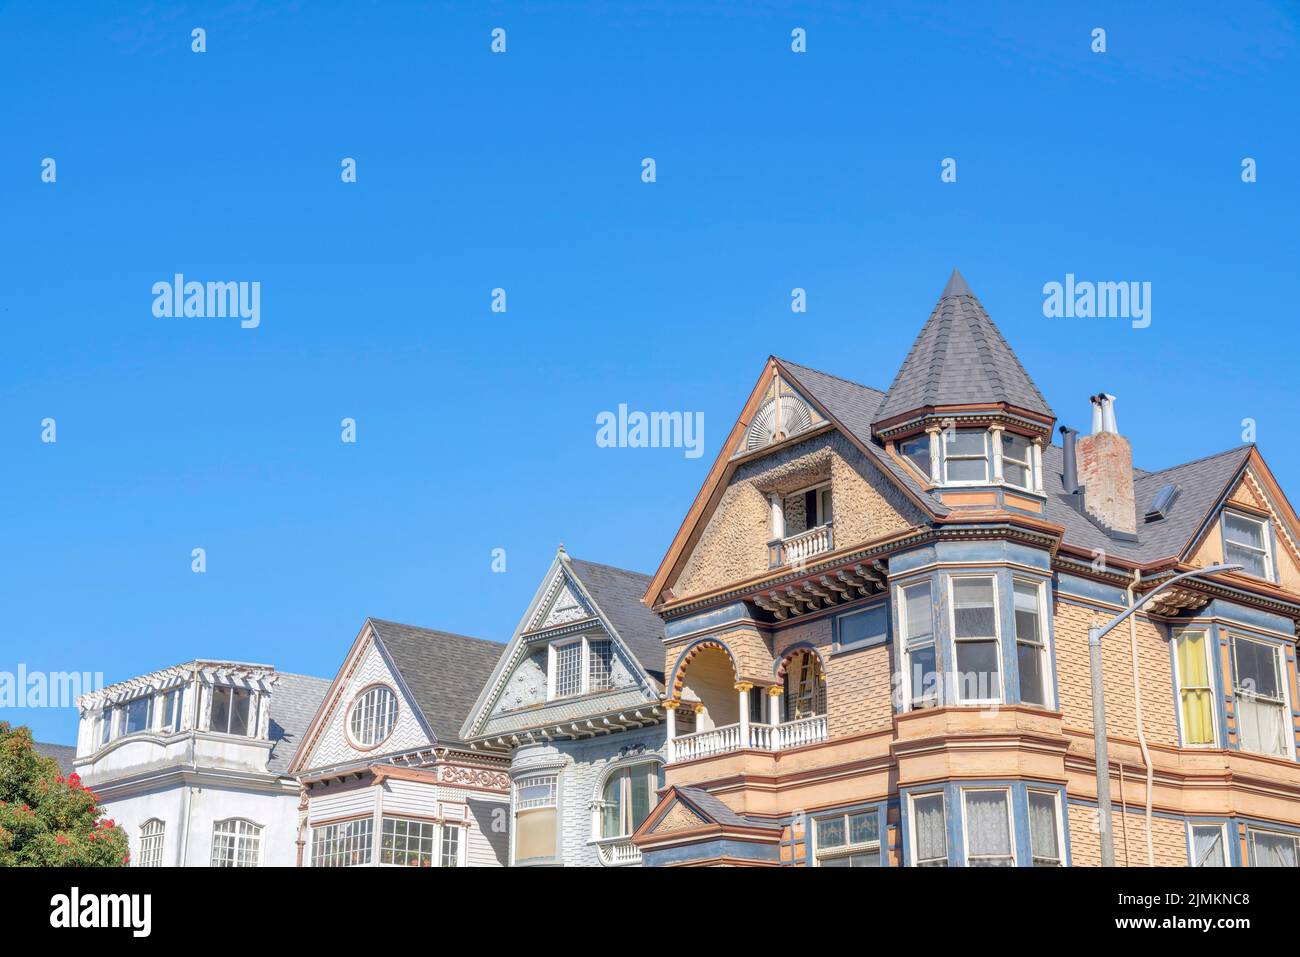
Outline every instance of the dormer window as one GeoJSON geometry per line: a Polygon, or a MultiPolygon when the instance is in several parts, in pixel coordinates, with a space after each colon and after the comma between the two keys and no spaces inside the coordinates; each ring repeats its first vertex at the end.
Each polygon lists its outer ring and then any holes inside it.
{"type": "Polygon", "coordinates": [[[946,429],[941,434],[942,463],[944,484],[988,484],[990,479],[989,460],[989,433],[983,429],[946,429]]]}
{"type": "Polygon", "coordinates": [[[212,690],[212,697],[209,730],[218,733],[247,736],[252,725],[252,695],[250,691],[228,686],[215,686],[212,690]]]}
{"type": "Polygon", "coordinates": [[[931,441],[929,435],[924,433],[904,440],[899,445],[899,451],[901,455],[912,463],[927,481],[931,475],[931,441]]]}
{"type": "Polygon", "coordinates": [[[613,672],[614,654],[611,639],[584,636],[552,642],[549,647],[548,677],[548,699],[552,700],[607,690],[613,686],[613,672]]]}
{"type": "Polygon", "coordinates": [[[1241,565],[1246,573],[1268,580],[1273,579],[1270,545],[1270,532],[1268,520],[1253,518],[1240,513],[1224,512],[1223,517],[1224,551],[1226,562],[1241,565]]]}
{"type": "Polygon", "coordinates": [[[144,696],[132,700],[126,703],[123,709],[123,728],[122,733],[128,735],[145,732],[151,728],[152,720],[152,708],[153,700],[152,696],[144,696]]]}

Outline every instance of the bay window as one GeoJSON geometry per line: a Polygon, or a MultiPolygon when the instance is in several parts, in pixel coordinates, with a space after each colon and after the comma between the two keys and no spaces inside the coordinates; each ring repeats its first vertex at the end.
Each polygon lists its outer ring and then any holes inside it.
{"type": "Polygon", "coordinates": [[[655,793],[662,783],[662,768],[656,761],[619,769],[609,775],[603,787],[600,814],[600,838],[605,839],[628,837],[646,820],[655,800],[655,793]]]}
{"type": "Polygon", "coordinates": [[[964,704],[1001,703],[1002,698],[1000,671],[1000,651],[995,578],[991,576],[950,578],[955,680],[957,684],[957,703],[964,704]]]}
{"type": "Polygon", "coordinates": [[[1267,520],[1254,518],[1239,513],[1223,512],[1223,531],[1225,562],[1243,565],[1246,573],[1269,580],[1273,580],[1269,524],[1267,520]]]}
{"type": "Polygon", "coordinates": [[[966,862],[968,866],[1014,866],[1015,862],[1012,837],[1009,791],[1003,790],[963,789],[963,820],[966,848],[966,862]]]}
{"type": "Polygon", "coordinates": [[[311,866],[316,867],[343,867],[365,865],[371,862],[373,831],[373,817],[368,817],[337,823],[313,827],[311,866]]]}
{"type": "Polygon", "coordinates": [[[815,820],[815,851],[816,867],[881,867],[881,845],[880,841],[879,812],[875,808],[832,816],[815,820]]]}
{"type": "Polygon", "coordinates": [[[931,478],[931,441],[928,434],[922,434],[903,440],[899,445],[899,451],[902,456],[910,461],[927,481],[931,478]]]}
{"type": "Polygon", "coordinates": [[[1192,867],[1227,867],[1225,829],[1223,824],[1210,824],[1206,825],[1192,824],[1189,828],[1192,867]]]}
{"type": "Polygon", "coordinates": [[[1021,702],[1047,707],[1049,703],[1048,686],[1049,670],[1042,604],[1043,586],[1039,583],[1016,579],[1014,583],[1014,602],[1018,666],[1021,702]]]}
{"type": "Polygon", "coordinates": [[[531,776],[519,779],[515,784],[515,861],[550,860],[557,856],[557,774],[531,776]]]}
{"type": "Polygon", "coordinates": [[[948,863],[945,799],[942,791],[929,794],[913,796],[910,801],[911,809],[911,827],[912,857],[915,867],[947,867],[948,863]]]}
{"type": "Polygon", "coordinates": [[[1033,867],[1057,867],[1063,864],[1062,852],[1063,840],[1059,807],[1059,798],[1057,792],[1028,790],[1029,827],[1032,861],[1033,867]]]}
{"type": "Polygon", "coordinates": [[[1210,656],[1210,644],[1205,631],[1186,631],[1175,635],[1175,679],[1178,692],[1179,719],[1184,746],[1202,746],[1215,744],[1214,695],[1211,676],[1213,672],[1210,656]]]}
{"type": "Polygon", "coordinates": [[[904,704],[907,709],[929,707],[938,704],[936,647],[933,624],[933,607],[931,586],[928,581],[899,588],[899,605],[900,629],[903,636],[902,653],[904,704]]]}
{"type": "Polygon", "coordinates": [[[1029,440],[1019,435],[1002,432],[1002,473],[1005,483],[1027,490],[1032,490],[1034,486],[1033,446],[1029,440]]]}
{"type": "Polygon", "coordinates": [[[462,846],[460,826],[427,821],[384,816],[382,820],[380,863],[386,865],[417,867],[462,867],[460,852],[462,846]]]}
{"type": "Polygon", "coordinates": [[[1235,667],[1235,696],[1237,717],[1243,750],[1270,755],[1289,756],[1291,752],[1289,724],[1280,648],[1272,643],[1236,636],[1231,638],[1235,667]]]}

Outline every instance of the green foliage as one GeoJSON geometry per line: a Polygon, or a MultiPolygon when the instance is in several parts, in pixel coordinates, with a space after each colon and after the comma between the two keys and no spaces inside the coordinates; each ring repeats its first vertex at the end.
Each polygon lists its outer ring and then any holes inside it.
{"type": "Polygon", "coordinates": [[[75,773],[64,778],[55,761],[36,753],[29,729],[0,722],[0,866],[123,866],[129,861],[129,845],[125,833],[105,816],[94,793],[83,786],[75,773]]]}

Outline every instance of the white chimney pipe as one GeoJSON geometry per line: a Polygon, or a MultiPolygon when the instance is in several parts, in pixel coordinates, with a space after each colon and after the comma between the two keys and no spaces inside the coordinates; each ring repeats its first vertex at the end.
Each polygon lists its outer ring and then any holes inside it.
{"type": "Polygon", "coordinates": [[[1099,397],[1102,399],[1103,425],[1104,430],[1110,433],[1118,434],[1114,406],[1115,396],[1108,394],[1103,394],[1099,397]]]}
{"type": "Polygon", "coordinates": [[[1099,396],[1094,395],[1089,398],[1092,405],[1092,420],[1091,435],[1099,434],[1103,429],[1103,424],[1102,410],[1099,396]]]}

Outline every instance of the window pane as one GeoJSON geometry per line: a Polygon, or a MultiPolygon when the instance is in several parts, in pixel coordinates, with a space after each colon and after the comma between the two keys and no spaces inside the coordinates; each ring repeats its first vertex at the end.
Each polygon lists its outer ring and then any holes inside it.
{"type": "Polygon", "coordinates": [[[1277,700],[1281,698],[1277,670],[1277,655],[1272,645],[1240,638],[1233,638],[1237,667],[1237,685],[1239,689],[1259,696],[1277,700]]]}
{"type": "Polygon", "coordinates": [[[932,607],[931,592],[929,582],[910,586],[904,589],[905,613],[907,636],[909,644],[925,642],[931,638],[933,629],[932,622],[932,607]]]}
{"type": "Polygon", "coordinates": [[[1255,866],[1268,867],[1297,867],[1296,840],[1292,837],[1280,834],[1251,830],[1250,834],[1255,866]]]}
{"type": "Polygon", "coordinates": [[[1035,865],[1043,865],[1052,866],[1060,863],[1061,858],[1058,838],[1057,803],[1055,795],[1031,790],[1028,794],[1031,846],[1035,865]]]}
{"type": "Polygon", "coordinates": [[[1228,541],[1225,551],[1225,559],[1230,564],[1241,564],[1246,573],[1263,578],[1269,577],[1265,554],[1228,541]]]}
{"type": "Polygon", "coordinates": [[[613,657],[612,642],[605,639],[589,640],[589,691],[596,691],[608,689],[611,685],[612,679],[612,665],[613,657]]]}
{"type": "Polygon", "coordinates": [[[628,771],[617,771],[607,779],[603,790],[602,837],[614,837],[623,835],[623,792],[628,771]]]}
{"type": "Polygon", "coordinates": [[[956,662],[959,685],[959,699],[964,700],[992,700],[1000,697],[1000,689],[997,646],[995,641],[963,641],[956,644],[956,662]]]}
{"type": "Polygon", "coordinates": [[[126,718],[125,733],[130,734],[142,732],[149,729],[151,708],[150,707],[152,699],[147,696],[130,701],[126,706],[125,717],[126,718]]]}
{"type": "Polygon", "coordinates": [[[887,635],[888,621],[888,614],[886,606],[882,604],[857,613],[843,616],[838,620],[838,640],[841,645],[848,645],[875,640],[883,641],[887,635]]]}
{"type": "Polygon", "coordinates": [[[212,689],[210,728],[212,731],[224,733],[228,730],[230,717],[230,688],[218,686],[212,689]]]}
{"type": "Polygon", "coordinates": [[[581,687],[581,642],[574,642],[556,649],[555,656],[556,667],[555,692],[557,697],[579,694],[581,687]]]}
{"type": "Polygon", "coordinates": [[[1224,867],[1226,864],[1223,841],[1223,832],[1220,826],[1193,826],[1192,830],[1193,846],[1193,866],[1200,867],[1224,867]]]}
{"type": "Polygon", "coordinates": [[[867,811],[849,815],[848,819],[849,829],[849,842],[853,844],[868,843],[879,840],[879,815],[874,811],[867,811]]]}
{"type": "Polygon", "coordinates": [[[913,705],[937,702],[937,687],[935,649],[932,645],[910,649],[907,656],[909,668],[908,680],[910,684],[913,705]]]}
{"type": "Polygon", "coordinates": [[[1286,730],[1282,705],[1246,696],[1238,696],[1237,707],[1242,749],[1257,753],[1285,756],[1289,753],[1286,738],[1286,730]]]}
{"type": "Polygon", "coordinates": [[[996,637],[996,624],[994,604],[994,590],[992,578],[958,578],[953,580],[955,634],[957,638],[970,637],[996,637]]]}
{"type": "Polygon", "coordinates": [[[631,795],[631,816],[627,833],[633,833],[647,818],[651,809],[652,777],[645,767],[631,769],[629,773],[629,784],[631,795]]]}
{"type": "Polygon", "coordinates": [[[1027,582],[1016,581],[1014,585],[1014,597],[1016,634],[1018,639],[1024,641],[1038,642],[1042,640],[1039,624],[1039,587],[1027,582]]]}
{"type": "Polygon", "coordinates": [[[819,524],[825,525],[833,522],[832,491],[831,487],[828,486],[819,490],[818,494],[819,512],[818,516],[819,524]]]}
{"type": "Polygon", "coordinates": [[[1003,466],[1003,476],[1005,481],[1020,488],[1028,489],[1030,484],[1029,472],[1026,467],[1008,461],[1004,461],[1003,466]]]}
{"type": "Polygon", "coordinates": [[[944,809],[944,799],[941,793],[914,798],[913,804],[916,856],[918,865],[924,866],[928,863],[939,861],[946,863],[947,854],[946,841],[946,825],[944,809]]]}
{"type": "Polygon", "coordinates": [[[930,440],[928,435],[921,435],[904,441],[900,447],[901,454],[912,462],[924,476],[929,477],[931,468],[930,457],[930,440]]]}
{"type": "Polygon", "coordinates": [[[1224,513],[1224,518],[1227,537],[1231,542],[1248,546],[1261,551],[1265,548],[1265,536],[1263,523],[1252,520],[1230,513],[1224,513]]]}
{"type": "Polygon", "coordinates": [[[237,689],[233,691],[231,707],[230,734],[247,735],[249,730],[250,716],[251,694],[247,690],[237,689]]]}
{"type": "Polygon", "coordinates": [[[947,455],[970,455],[979,456],[985,454],[987,432],[983,430],[960,430],[948,429],[943,432],[944,446],[947,455]]]}
{"type": "Polygon", "coordinates": [[[1023,702],[1045,706],[1047,704],[1045,691],[1044,668],[1044,651],[1040,646],[1022,643],[1017,643],[1020,684],[1020,697],[1023,702]]]}
{"type": "Polygon", "coordinates": [[[1006,791],[965,791],[966,832],[969,842],[968,857],[972,865],[1010,865],[1011,861],[1011,844],[1006,791]]]}
{"type": "Polygon", "coordinates": [[[1010,459],[1023,464],[1029,464],[1031,442],[1022,436],[1004,432],[1002,439],[1003,454],[1004,460],[1010,459]]]}
{"type": "Polygon", "coordinates": [[[445,867],[454,867],[459,866],[459,853],[461,830],[458,826],[444,825],[442,829],[442,841],[440,866],[445,867]]]}
{"type": "Polygon", "coordinates": [[[946,463],[946,478],[948,482],[984,482],[988,481],[987,460],[982,459],[948,459],[946,463]]]}
{"type": "Polygon", "coordinates": [[[816,821],[817,829],[816,841],[819,849],[836,848],[845,845],[845,823],[843,815],[816,821]]]}

